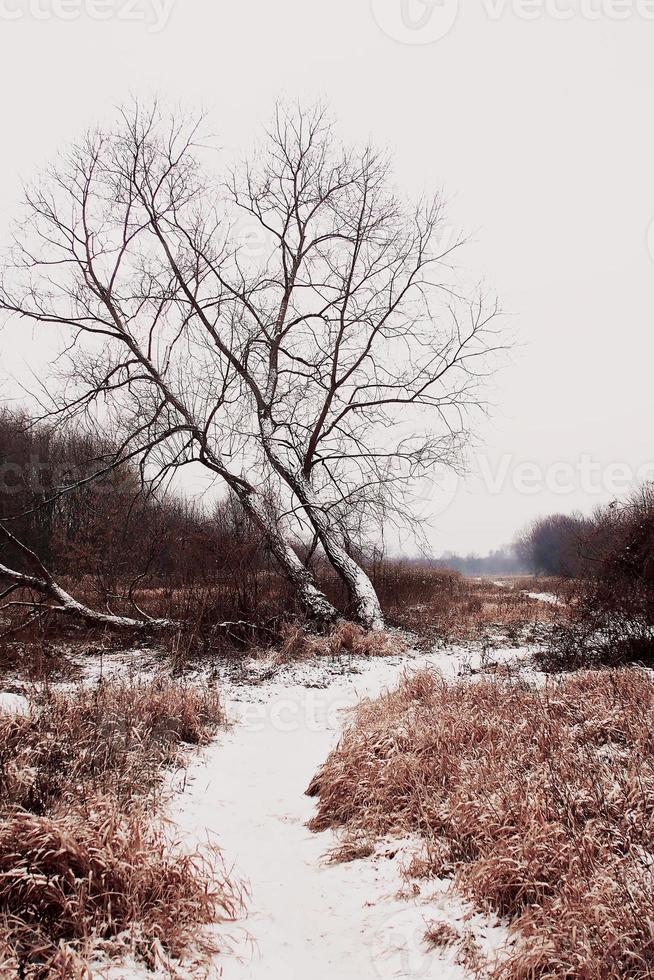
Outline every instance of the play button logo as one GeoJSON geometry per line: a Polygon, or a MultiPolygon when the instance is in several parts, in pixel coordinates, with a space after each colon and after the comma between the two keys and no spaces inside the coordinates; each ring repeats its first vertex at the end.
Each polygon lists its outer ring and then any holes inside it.
{"type": "Polygon", "coordinates": [[[459,0],[372,0],[372,10],[374,18],[381,29],[387,36],[403,44],[420,45],[433,43],[445,37],[456,23],[459,7],[459,0]]]}

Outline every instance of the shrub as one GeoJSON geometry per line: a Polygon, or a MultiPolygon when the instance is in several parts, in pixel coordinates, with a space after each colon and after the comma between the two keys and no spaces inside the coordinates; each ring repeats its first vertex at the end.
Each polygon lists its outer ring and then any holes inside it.
{"type": "Polygon", "coordinates": [[[219,860],[211,860],[207,853],[183,853],[160,824],[138,808],[126,814],[117,807],[114,799],[95,797],[89,810],[74,809],[49,817],[18,812],[7,817],[0,828],[0,923],[12,954],[27,975],[49,977],[60,963],[83,965],[82,954],[101,943],[106,951],[125,951],[126,946],[152,969],[159,958],[181,958],[191,948],[206,955],[217,952],[217,944],[208,932],[200,932],[198,927],[235,914],[239,897],[221,872],[219,860]]]}
{"type": "Polygon", "coordinates": [[[588,535],[585,546],[590,570],[577,584],[576,593],[571,603],[572,617],[571,629],[555,629],[540,662],[550,670],[565,670],[583,666],[616,665],[631,662],[654,663],[654,485],[649,484],[621,504],[614,504],[597,512],[594,518],[592,533],[588,535]]]}

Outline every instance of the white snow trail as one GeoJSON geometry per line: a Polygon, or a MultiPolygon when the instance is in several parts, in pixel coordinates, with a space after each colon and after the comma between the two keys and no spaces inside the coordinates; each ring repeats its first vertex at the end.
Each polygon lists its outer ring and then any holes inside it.
{"type": "Polygon", "coordinates": [[[305,827],[316,806],[304,793],[312,777],[337,741],[351,706],[397,682],[402,671],[430,664],[452,674],[457,668],[453,658],[443,654],[416,658],[369,661],[358,673],[340,673],[327,679],[318,672],[312,688],[310,675],[292,684],[292,673],[260,687],[233,687],[228,694],[228,708],[236,723],[203,753],[189,772],[186,790],[179,797],[171,815],[189,841],[206,840],[207,834],[221,846],[226,862],[249,887],[248,912],[240,923],[222,928],[232,939],[234,954],[220,959],[215,972],[226,980],[375,980],[433,977],[451,980],[468,975],[455,961],[455,952],[429,952],[423,940],[426,923],[437,918],[457,925],[462,932],[474,925],[486,948],[498,946],[507,937],[503,928],[492,928],[478,916],[461,921],[469,912],[448,892],[445,883],[432,883],[409,900],[397,897],[398,890],[407,888],[401,878],[399,852],[418,846],[417,842],[390,843],[372,858],[328,866],[323,855],[337,842],[333,833],[313,834],[305,827]]]}

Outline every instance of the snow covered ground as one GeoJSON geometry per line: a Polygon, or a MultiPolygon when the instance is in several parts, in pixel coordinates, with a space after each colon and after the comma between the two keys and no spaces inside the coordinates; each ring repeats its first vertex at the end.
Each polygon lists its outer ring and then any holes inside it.
{"type": "Polygon", "coordinates": [[[7,714],[17,715],[26,714],[29,709],[29,701],[22,695],[9,692],[0,692],[0,712],[7,714]]]}

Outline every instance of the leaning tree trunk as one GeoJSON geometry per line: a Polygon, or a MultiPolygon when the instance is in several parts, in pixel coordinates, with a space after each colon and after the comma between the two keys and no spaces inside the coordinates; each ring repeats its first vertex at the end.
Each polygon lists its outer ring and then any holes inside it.
{"type": "Polygon", "coordinates": [[[264,448],[269,459],[276,471],[296,495],[315,531],[332,566],[346,587],[357,621],[366,629],[379,630],[384,628],[384,616],[374,585],[364,570],[347,552],[341,533],[331,525],[309,480],[288,467],[276,451],[266,418],[260,420],[264,448]]]}
{"type": "MultiPolygon", "coordinates": [[[[0,521],[0,533],[38,569],[38,574],[25,574],[0,562],[0,577],[12,583],[0,596],[5,597],[16,589],[27,589],[49,600],[46,610],[81,620],[89,625],[118,631],[151,630],[157,631],[178,628],[181,624],[169,619],[156,619],[144,616],[140,619],[104,613],[88,606],[76,599],[59,584],[37,555],[14,535],[0,521]]],[[[283,537],[270,510],[255,491],[246,491],[240,486],[234,486],[244,508],[262,530],[273,553],[295,590],[299,599],[310,618],[322,627],[332,624],[338,617],[337,611],[318,587],[311,573],[283,537]]]]}
{"type": "Polygon", "coordinates": [[[245,489],[239,485],[234,485],[233,489],[242,506],[262,532],[273,554],[287,578],[295,589],[298,599],[311,620],[321,627],[328,626],[338,619],[338,612],[319,588],[313,575],[285,539],[272,513],[260,494],[255,491],[245,489]]]}
{"type": "MultiPolygon", "coordinates": [[[[140,619],[114,615],[95,610],[76,599],[62,587],[58,583],[36,554],[0,523],[0,533],[39,570],[37,575],[22,573],[0,562],[0,577],[8,580],[11,584],[2,594],[4,598],[16,590],[28,590],[37,594],[48,600],[45,610],[81,620],[89,625],[114,630],[167,630],[179,625],[170,620],[146,618],[140,619]]],[[[19,603],[38,609],[44,607],[40,604],[36,603],[19,603]]]]}
{"type": "Polygon", "coordinates": [[[75,599],[54,580],[24,574],[0,563],[0,575],[12,582],[15,587],[30,590],[48,598],[53,603],[46,607],[47,611],[61,614],[73,618],[80,619],[88,625],[113,630],[135,631],[140,630],[168,630],[178,625],[169,619],[137,619],[109,614],[93,609],[75,599]]]}
{"type": "Polygon", "coordinates": [[[345,585],[358,622],[367,629],[379,630],[384,628],[384,617],[380,602],[373,584],[366,572],[347,552],[340,532],[334,529],[318,501],[314,490],[307,481],[296,478],[295,492],[312,524],[327,556],[331,564],[345,585]]]}

